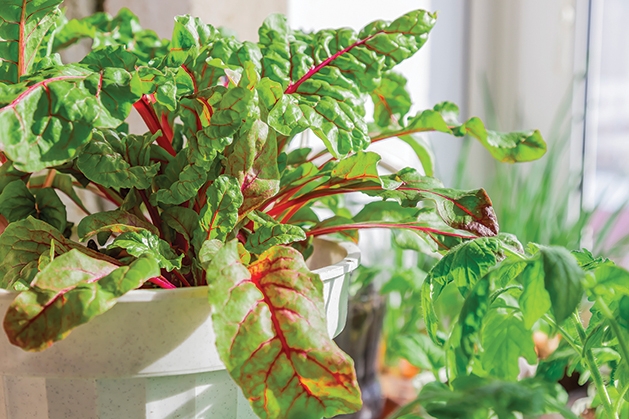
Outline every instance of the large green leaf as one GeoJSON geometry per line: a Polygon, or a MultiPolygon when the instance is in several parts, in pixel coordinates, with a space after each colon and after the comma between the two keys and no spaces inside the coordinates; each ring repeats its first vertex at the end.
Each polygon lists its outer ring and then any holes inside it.
{"type": "Polygon", "coordinates": [[[291,31],[284,16],[273,15],[267,19],[259,30],[262,77],[267,77],[281,85],[286,93],[296,97],[299,110],[292,101],[280,100],[278,104],[283,110],[290,109],[291,119],[300,122],[296,124],[279,124],[288,127],[292,136],[305,128],[304,119],[316,135],[320,137],[334,156],[342,156],[365,148],[369,143],[362,105],[362,93],[370,93],[379,86],[382,74],[413,54],[424,44],[435,21],[435,16],[425,11],[411,11],[393,22],[377,21],[369,24],[358,34],[347,28],[336,30],[324,30],[311,34],[291,31]]]}
{"type": "Polygon", "coordinates": [[[27,172],[35,172],[45,168],[59,165],[73,158],[78,148],[90,140],[93,128],[114,128],[120,125],[128,115],[133,104],[140,96],[131,89],[131,74],[124,69],[112,68],[96,71],[77,65],[69,65],[49,70],[16,85],[4,85],[0,82],[0,145],[8,158],[12,160],[15,168],[27,172]]]}
{"type": "Polygon", "coordinates": [[[443,188],[439,181],[433,178],[422,176],[415,169],[407,168],[394,175],[382,176],[383,189],[368,188],[362,192],[372,196],[379,196],[385,199],[395,199],[406,206],[414,206],[422,200],[430,200],[435,202],[439,214],[445,223],[453,228],[471,232],[479,236],[494,236],[498,234],[499,228],[495,213],[490,199],[484,189],[480,189],[469,191],[463,191],[443,188]]]}
{"type": "Polygon", "coordinates": [[[44,43],[48,32],[53,29],[60,17],[60,12],[58,6],[63,0],[5,0],[0,8],[0,82],[10,84],[19,82],[23,76],[30,74],[33,67],[38,61],[46,55],[46,47],[44,43]]]}
{"type": "Polygon", "coordinates": [[[226,175],[222,175],[207,189],[207,202],[202,209],[199,216],[199,224],[200,228],[195,231],[193,240],[196,248],[199,249],[204,241],[214,239],[225,241],[227,237],[233,230],[238,220],[238,211],[243,202],[243,198],[239,183],[235,178],[226,175]]]}
{"type": "Polygon", "coordinates": [[[67,213],[65,205],[61,200],[53,188],[43,188],[36,191],[36,206],[38,214],[38,218],[46,222],[54,227],[61,232],[65,232],[67,223],[67,213]]]}
{"type": "Polygon", "coordinates": [[[129,266],[119,267],[106,261],[94,259],[75,249],[56,258],[40,271],[34,279],[30,289],[21,293],[9,307],[4,320],[4,328],[11,342],[25,350],[38,351],[45,349],[65,337],[76,327],[87,322],[110,309],[119,297],[132,290],[137,288],[150,278],[159,275],[159,269],[156,261],[147,257],[140,258],[129,266]]]}
{"type": "Polygon", "coordinates": [[[520,371],[518,360],[522,356],[531,364],[535,364],[537,360],[532,334],[524,325],[521,315],[505,309],[500,308],[491,310],[484,322],[482,333],[482,343],[483,347],[482,362],[484,369],[496,377],[508,380],[516,380],[520,371]]]}
{"type": "Polygon", "coordinates": [[[360,395],[350,359],[334,343],[328,336],[321,282],[318,276],[309,272],[300,253],[290,248],[276,247],[266,252],[247,269],[239,260],[236,241],[229,243],[214,256],[207,271],[211,291],[209,295],[218,351],[230,374],[238,384],[258,415],[264,418],[291,418],[318,419],[355,411],[360,408],[360,395]]]}
{"type": "Polygon", "coordinates": [[[108,188],[128,188],[147,189],[151,186],[152,180],[157,174],[160,164],[153,164],[150,160],[150,145],[153,141],[153,137],[149,135],[141,136],[127,135],[111,130],[105,131],[95,131],[91,141],[84,146],[77,160],[77,166],[85,175],[89,179],[96,183],[108,188]]]}
{"type": "Polygon", "coordinates": [[[235,140],[232,151],[227,160],[226,173],[232,176],[238,180],[243,197],[243,202],[238,211],[242,214],[246,213],[277,193],[280,185],[280,175],[277,164],[277,145],[274,131],[262,121],[255,121],[249,131],[235,140]]]}

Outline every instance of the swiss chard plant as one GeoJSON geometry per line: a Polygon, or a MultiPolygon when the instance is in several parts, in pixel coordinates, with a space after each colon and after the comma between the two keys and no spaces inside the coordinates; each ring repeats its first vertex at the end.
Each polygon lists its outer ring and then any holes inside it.
{"type": "Polygon", "coordinates": [[[321,280],[304,265],[315,236],[334,235],[355,239],[356,230],[368,228],[405,229],[434,250],[445,251],[464,242],[498,235],[499,227],[485,190],[462,191],[445,188],[433,175],[430,149],[415,134],[434,131],[477,138],[495,158],[509,162],[534,160],[544,154],[546,146],[538,131],[501,134],[488,130],[477,117],[458,123],[456,106],[447,102],[409,117],[410,97],[404,92],[405,79],[392,69],[424,46],[436,16],[423,10],[413,11],[391,22],[375,21],[357,33],[349,28],[308,33],[290,29],[284,16],[272,15],[260,26],[258,43],[242,42],[190,16],[177,16],[171,41],[159,38],[154,32],[141,29],[135,16],[125,9],[115,17],[104,14],[67,22],[59,8],[60,0],[30,1],[8,0],[0,9],[0,286],[18,293],[3,322],[10,341],[28,351],[41,351],[69,334],[73,329],[110,309],[121,295],[133,289],[207,286],[219,354],[231,375],[261,417],[321,418],[354,411],[361,405],[351,360],[327,337],[321,280]],[[379,155],[365,149],[372,143],[397,137],[413,146],[423,165],[423,172],[409,168],[388,176],[378,174],[379,155]],[[311,206],[327,204],[334,210],[334,196],[359,191],[377,199],[353,216],[341,211],[324,220],[311,206]],[[92,39],[92,51],[78,63],[63,63],[58,52],[84,38],[92,39]],[[115,210],[91,213],[79,198],[86,190],[113,204],[115,210]],[[293,139],[309,129],[325,144],[322,153],[295,146],[293,139]],[[146,133],[132,134],[126,121],[131,111],[139,114],[146,124],[146,133]],[[86,215],[71,221],[60,194],[86,215]],[[374,100],[374,123],[368,124],[364,103],[374,100]]]}

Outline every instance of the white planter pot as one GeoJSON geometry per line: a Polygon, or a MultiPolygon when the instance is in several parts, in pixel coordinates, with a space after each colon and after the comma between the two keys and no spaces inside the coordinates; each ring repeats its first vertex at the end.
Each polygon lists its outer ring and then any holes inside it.
{"type": "MultiPolygon", "coordinates": [[[[206,287],[170,290],[135,290],[122,297],[111,310],[74,330],[66,339],[39,353],[26,352],[10,344],[4,332],[0,333],[0,419],[155,419],[196,418],[247,419],[256,417],[223,366],[216,351],[206,287]]],[[[309,263],[323,279],[329,336],[336,336],[346,325],[349,274],[359,265],[360,252],[355,245],[345,243],[339,244],[320,240],[309,263]]],[[[17,294],[0,289],[0,313],[2,317],[17,294]]]]}

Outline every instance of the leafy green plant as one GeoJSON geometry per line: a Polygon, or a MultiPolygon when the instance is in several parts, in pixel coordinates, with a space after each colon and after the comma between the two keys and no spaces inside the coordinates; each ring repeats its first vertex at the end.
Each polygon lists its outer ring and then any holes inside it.
{"type": "Polygon", "coordinates": [[[512,418],[515,412],[533,416],[556,411],[569,418],[576,417],[566,406],[567,396],[557,383],[567,371],[579,371],[584,382],[591,379],[596,393],[591,406],[597,410],[597,418],[623,418],[628,409],[629,327],[626,321],[629,304],[629,272],[602,258],[595,258],[587,251],[569,252],[563,248],[530,244],[526,252],[516,242],[499,237],[486,237],[464,243],[453,249],[431,269],[422,286],[422,309],[427,331],[433,344],[445,351],[445,364],[448,386],[437,382],[424,387],[416,400],[396,413],[392,418],[484,418],[494,415],[500,418],[512,418]],[[455,322],[445,335],[438,333],[439,318],[435,312],[435,303],[447,288],[455,288],[465,300],[455,322]],[[546,359],[538,360],[533,339],[533,327],[541,324],[561,335],[561,343],[557,351],[546,359]],[[585,326],[580,317],[580,303],[585,296],[593,303],[589,323],[585,326]],[[521,358],[538,368],[533,378],[519,380],[521,358]]]}
{"type": "Polygon", "coordinates": [[[403,80],[391,70],[423,46],[436,16],[422,10],[410,12],[392,22],[375,21],[357,33],[346,28],[308,33],[289,29],[285,16],[273,15],[262,24],[259,43],[241,42],[190,16],[177,16],[171,41],[140,28],[135,16],[125,9],[116,18],[103,14],[66,22],[58,7],[61,0],[22,2],[12,0],[0,9],[0,210],[3,231],[0,237],[0,287],[19,292],[3,321],[11,342],[29,351],[43,350],[69,334],[73,329],[110,309],[121,295],[135,288],[170,288],[207,285],[218,351],[225,365],[260,417],[318,418],[356,410],[361,402],[351,362],[326,335],[321,280],[304,265],[314,237],[374,227],[410,230],[435,249],[446,250],[465,241],[498,234],[498,224],[485,190],[460,191],[444,188],[439,181],[410,168],[386,177],[377,172],[378,154],[363,151],[370,143],[397,137],[413,143],[431,175],[427,151],[411,135],[429,130],[476,137],[495,157],[509,162],[536,159],[545,153],[545,144],[538,131],[502,134],[487,130],[478,118],[456,122],[457,106],[446,102],[408,118],[409,102],[395,92],[403,80]],[[352,219],[341,214],[321,220],[311,206],[354,191],[383,199],[365,206],[352,219]],[[88,190],[111,202],[117,209],[87,215],[74,227],[57,192],[62,192],[86,212],[76,189],[88,190]],[[93,39],[93,50],[78,63],[63,63],[57,52],[83,38],[93,39]],[[308,148],[287,151],[293,139],[308,128],[326,145],[326,152],[313,155],[308,148]],[[146,134],[129,134],[126,119],[134,108],[148,126],[146,134]],[[377,99],[374,131],[368,131],[363,104],[370,95],[377,99]]]}

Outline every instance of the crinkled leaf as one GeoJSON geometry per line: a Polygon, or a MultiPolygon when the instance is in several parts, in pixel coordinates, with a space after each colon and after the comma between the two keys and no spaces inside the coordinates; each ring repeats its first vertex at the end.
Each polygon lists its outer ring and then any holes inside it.
{"type": "Polygon", "coordinates": [[[446,286],[451,282],[455,283],[461,294],[465,297],[469,291],[497,263],[497,256],[500,250],[500,243],[497,239],[491,238],[480,238],[462,244],[454,248],[445,256],[430,270],[429,275],[430,280],[442,286],[446,286]]]}
{"type": "Polygon", "coordinates": [[[260,120],[254,122],[250,130],[245,134],[236,139],[233,145],[233,149],[227,160],[226,173],[232,176],[238,180],[243,197],[243,201],[239,211],[243,215],[277,193],[280,185],[280,176],[277,164],[277,146],[275,132],[260,120]]]}
{"type": "MultiPolygon", "coordinates": [[[[424,11],[412,11],[393,22],[376,21],[368,25],[358,34],[347,28],[336,30],[323,30],[313,34],[295,33],[289,29],[285,16],[271,15],[259,29],[262,76],[281,84],[286,94],[290,94],[298,100],[300,111],[291,104],[291,120],[301,122],[290,124],[278,123],[293,135],[303,129],[302,116],[316,135],[321,138],[332,154],[338,157],[363,149],[370,143],[363,114],[361,93],[371,93],[380,83],[380,77],[395,65],[414,54],[425,42],[435,20],[435,16],[424,11]]],[[[284,101],[278,106],[282,107],[290,101],[284,101]]]]}
{"type": "Polygon", "coordinates": [[[380,85],[370,94],[374,105],[374,119],[376,124],[381,127],[385,128],[399,121],[409,112],[412,103],[410,95],[406,88],[407,81],[405,77],[398,73],[394,72],[387,72],[382,78],[380,85]]]}
{"type": "Polygon", "coordinates": [[[453,228],[471,232],[479,236],[494,236],[498,234],[499,228],[494,210],[490,199],[484,189],[464,191],[442,188],[439,182],[432,178],[421,176],[413,169],[403,169],[398,175],[384,176],[381,183],[386,186],[382,190],[372,189],[363,192],[369,195],[381,197],[385,199],[395,199],[407,206],[415,206],[421,200],[431,200],[436,203],[439,214],[445,223],[453,228]],[[387,183],[392,183],[390,187],[386,188],[387,183]]]}
{"type": "Polygon", "coordinates": [[[221,174],[207,190],[207,202],[202,209],[199,215],[199,223],[200,229],[196,230],[193,240],[196,248],[199,249],[204,241],[214,239],[225,241],[227,237],[233,230],[238,220],[238,211],[243,202],[243,198],[238,181],[233,177],[221,174]]]}
{"type": "Polygon", "coordinates": [[[194,47],[199,48],[207,45],[212,38],[216,36],[217,30],[210,25],[205,24],[198,18],[185,15],[175,17],[175,24],[170,48],[182,50],[187,50],[194,47]]]}
{"type": "Polygon", "coordinates": [[[23,76],[30,74],[33,66],[46,55],[46,49],[43,44],[49,31],[53,29],[59,18],[60,12],[58,6],[63,0],[7,0],[2,3],[0,11],[0,82],[11,84],[19,82],[23,76]]]}
{"type": "Polygon", "coordinates": [[[101,132],[97,131],[90,142],[84,146],[77,160],[77,165],[87,178],[105,187],[148,189],[151,185],[152,180],[157,174],[160,164],[150,164],[150,144],[153,138],[147,135],[143,136],[126,135],[113,131],[101,132]]]}
{"type": "Polygon", "coordinates": [[[158,229],[152,224],[131,213],[121,210],[116,210],[112,211],[100,212],[88,216],[82,219],[77,228],[77,233],[80,239],[84,240],[93,236],[104,232],[109,233],[119,234],[127,232],[139,232],[142,230],[147,230],[155,235],[159,234],[158,229]]]}
{"type": "Polygon", "coordinates": [[[328,336],[321,282],[317,275],[309,272],[300,253],[291,248],[275,247],[261,255],[248,269],[240,262],[235,241],[229,243],[215,255],[208,269],[208,278],[213,291],[209,295],[218,351],[230,374],[238,384],[258,415],[264,418],[292,418],[317,419],[355,411],[360,407],[360,395],[351,361],[328,336]]]}
{"type": "Polygon", "coordinates": [[[306,236],[304,230],[299,226],[287,224],[282,224],[267,216],[263,213],[259,213],[255,218],[255,232],[248,237],[245,246],[249,251],[255,254],[260,254],[274,246],[306,240],[306,236]]]}
{"type": "Polygon", "coordinates": [[[488,314],[483,324],[482,337],[483,353],[481,359],[484,369],[496,377],[508,380],[516,380],[520,371],[518,360],[522,356],[531,364],[535,364],[537,360],[532,334],[524,325],[521,315],[504,309],[494,309],[488,314]]]}
{"type": "Polygon", "coordinates": [[[138,259],[129,266],[120,267],[105,261],[94,259],[75,249],[55,258],[37,274],[30,289],[21,293],[9,307],[4,320],[4,327],[11,342],[25,350],[38,351],[45,349],[65,337],[76,327],[87,322],[110,309],[119,297],[132,290],[137,288],[150,278],[159,275],[159,268],[153,259],[146,257],[138,259]]]}
{"type": "Polygon", "coordinates": [[[137,258],[144,256],[149,256],[157,261],[160,267],[169,271],[180,268],[184,255],[177,255],[172,249],[168,243],[161,239],[156,235],[147,230],[141,230],[121,233],[108,248],[120,248],[125,250],[131,255],[137,258]]]}
{"type": "Polygon", "coordinates": [[[74,157],[78,148],[90,140],[93,128],[114,128],[120,125],[128,115],[133,104],[139,97],[130,87],[131,75],[123,69],[108,68],[98,73],[76,65],[70,65],[63,67],[58,67],[23,83],[11,86],[0,84],[0,147],[18,170],[34,172],[50,167],[60,165],[74,157]]]}

